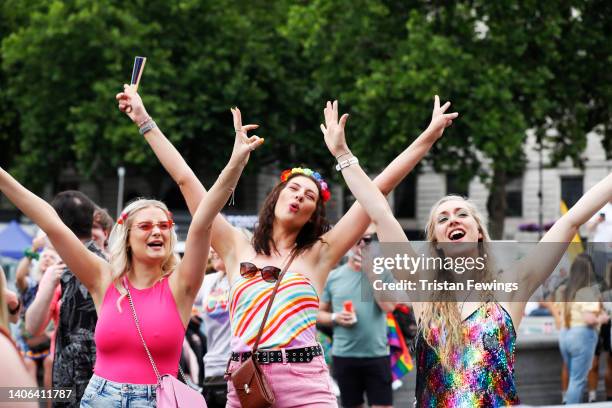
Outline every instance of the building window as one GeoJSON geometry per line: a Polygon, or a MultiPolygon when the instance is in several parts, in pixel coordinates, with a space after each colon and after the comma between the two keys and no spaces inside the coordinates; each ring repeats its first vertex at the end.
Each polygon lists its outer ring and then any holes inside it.
{"type": "Polygon", "coordinates": [[[561,176],[561,198],[566,204],[569,209],[582,197],[583,193],[583,176],[561,176]]]}
{"type": "Polygon", "coordinates": [[[513,217],[523,217],[522,198],[522,177],[519,177],[512,180],[506,184],[506,204],[507,202],[506,216],[513,217]]]}
{"type": "Polygon", "coordinates": [[[447,174],[446,179],[447,195],[459,195],[465,197],[469,197],[469,192],[468,187],[469,181],[461,179],[458,175],[454,174],[447,174]]]}
{"type": "Polygon", "coordinates": [[[415,173],[410,173],[396,188],[394,191],[394,211],[397,218],[416,218],[416,182],[417,178],[415,173]]]}

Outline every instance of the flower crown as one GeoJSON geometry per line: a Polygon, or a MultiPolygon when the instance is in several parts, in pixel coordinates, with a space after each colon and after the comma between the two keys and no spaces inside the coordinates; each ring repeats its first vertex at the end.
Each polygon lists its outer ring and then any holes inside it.
{"type": "Polygon", "coordinates": [[[281,174],[280,178],[281,182],[288,181],[289,177],[295,174],[304,175],[315,179],[319,186],[321,190],[321,196],[324,203],[328,201],[331,197],[331,193],[327,184],[323,178],[319,173],[314,171],[309,168],[296,167],[291,169],[284,170],[281,174]]]}
{"type": "MultiPolygon", "coordinates": [[[[120,215],[117,220],[117,224],[122,225],[124,224],[127,219],[129,215],[129,213],[125,211],[123,211],[120,215]]],[[[170,211],[166,211],[166,213],[169,219],[169,221],[173,221],[173,215],[170,211]]]]}

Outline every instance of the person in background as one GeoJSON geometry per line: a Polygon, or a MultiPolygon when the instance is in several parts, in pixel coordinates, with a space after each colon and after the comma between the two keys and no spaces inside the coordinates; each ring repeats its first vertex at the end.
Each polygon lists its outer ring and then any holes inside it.
{"type": "Polygon", "coordinates": [[[587,381],[587,374],[591,367],[597,341],[599,326],[610,320],[606,312],[602,310],[601,295],[591,287],[595,281],[592,262],[589,256],[585,254],[579,254],[572,264],[568,283],[562,297],[561,311],[563,328],[560,333],[559,344],[563,359],[568,368],[569,374],[569,382],[563,403],[573,404],[582,402],[582,397],[587,381]]]}
{"type": "Polygon", "coordinates": [[[217,252],[211,249],[210,257],[213,269],[217,272],[210,273],[205,276],[201,291],[202,297],[202,311],[201,316],[203,324],[207,351],[203,359],[205,376],[204,381],[204,395],[210,408],[220,408],[225,407],[227,400],[227,382],[224,378],[227,362],[231,354],[230,342],[231,338],[230,318],[228,305],[229,287],[225,264],[217,252]]]}
{"type": "MultiPolygon", "coordinates": [[[[34,381],[29,374],[15,343],[13,342],[8,328],[9,324],[9,315],[8,310],[11,306],[7,305],[7,295],[10,296],[10,300],[14,309],[15,303],[19,304],[17,296],[13,292],[6,290],[6,279],[4,271],[0,265],[0,361],[2,361],[2,368],[0,371],[0,387],[9,387],[13,388],[24,387],[35,387],[36,385],[34,381]]],[[[18,407],[29,408],[35,408],[39,405],[34,402],[21,402],[18,407]]],[[[0,402],[0,407],[6,407],[15,408],[15,402],[0,402]]]]}
{"type": "Polygon", "coordinates": [[[108,259],[108,239],[114,223],[113,219],[106,209],[96,206],[94,214],[92,229],[92,239],[96,245],[105,255],[108,259]]]}
{"type": "Polygon", "coordinates": [[[332,271],[326,283],[320,303],[317,319],[318,323],[333,327],[332,354],[332,364],[334,375],[339,387],[343,407],[359,407],[363,405],[365,392],[369,404],[376,408],[392,408],[393,402],[392,377],[387,332],[387,313],[393,311],[395,304],[391,302],[384,302],[375,298],[368,280],[361,270],[363,251],[372,242],[375,232],[372,224],[348,253],[348,262],[332,271]],[[346,302],[352,303],[352,311],[347,310],[344,306],[346,302]],[[370,301],[364,301],[363,297],[370,298],[370,301]]]}

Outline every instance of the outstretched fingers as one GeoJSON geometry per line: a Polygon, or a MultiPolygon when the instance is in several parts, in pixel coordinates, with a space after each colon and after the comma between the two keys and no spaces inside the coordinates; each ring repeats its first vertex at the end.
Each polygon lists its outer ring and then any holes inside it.
{"type": "Polygon", "coordinates": [[[334,123],[338,123],[338,104],[337,100],[334,100],[332,107],[332,113],[331,117],[334,122],[334,123]]]}
{"type": "Polygon", "coordinates": [[[349,114],[345,113],[345,115],[344,113],[340,119],[339,123],[342,129],[344,129],[349,116],[349,114]]]}
{"type": "Polygon", "coordinates": [[[439,108],[440,113],[445,113],[447,109],[451,106],[451,103],[452,102],[448,101],[446,103],[439,108]]]}
{"type": "Polygon", "coordinates": [[[324,109],[325,123],[328,127],[331,121],[331,116],[332,106],[330,101],[327,101],[326,106],[326,108],[324,109]]]}
{"type": "Polygon", "coordinates": [[[243,125],[242,129],[245,133],[251,130],[257,129],[260,126],[256,124],[254,124],[243,125]]]}
{"type": "Polygon", "coordinates": [[[235,108],[231,108],[231,110],[233,118],[234,128],[236,132],[242,131],[242,123],[240,110],[236,107],[235,108]]]}

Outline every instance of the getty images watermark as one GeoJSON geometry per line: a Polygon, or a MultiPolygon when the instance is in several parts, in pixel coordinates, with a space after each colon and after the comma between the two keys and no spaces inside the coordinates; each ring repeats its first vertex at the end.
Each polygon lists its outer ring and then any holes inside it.
{"type": "MultiPolygon", "coordinates": [[[[365,249],[362,256],[362,288],[369,285],[373,290],[362,290],[362,297],[364,301],[372,300],[372,294],[383,300],[412,302],[433,301],[475,301],[492,300],[510,302],[524,302],[531,300],[558,300],[558,293],[569,281],[572,263],[578,254],[587,255],[596,260],[600,258],[610,259],[611,248],[604,244],[548,243],[522,243],[502,241],[467,243],[434,243],[422,241],[414,241],[409,243],[374,243],[365,249]]],[[[602,289],[593,292],[597,297],[606,291],[612,282],[612,273],[602,264],[594,261],[592,274],[587,277],[587,284],[602,289]]]]}

